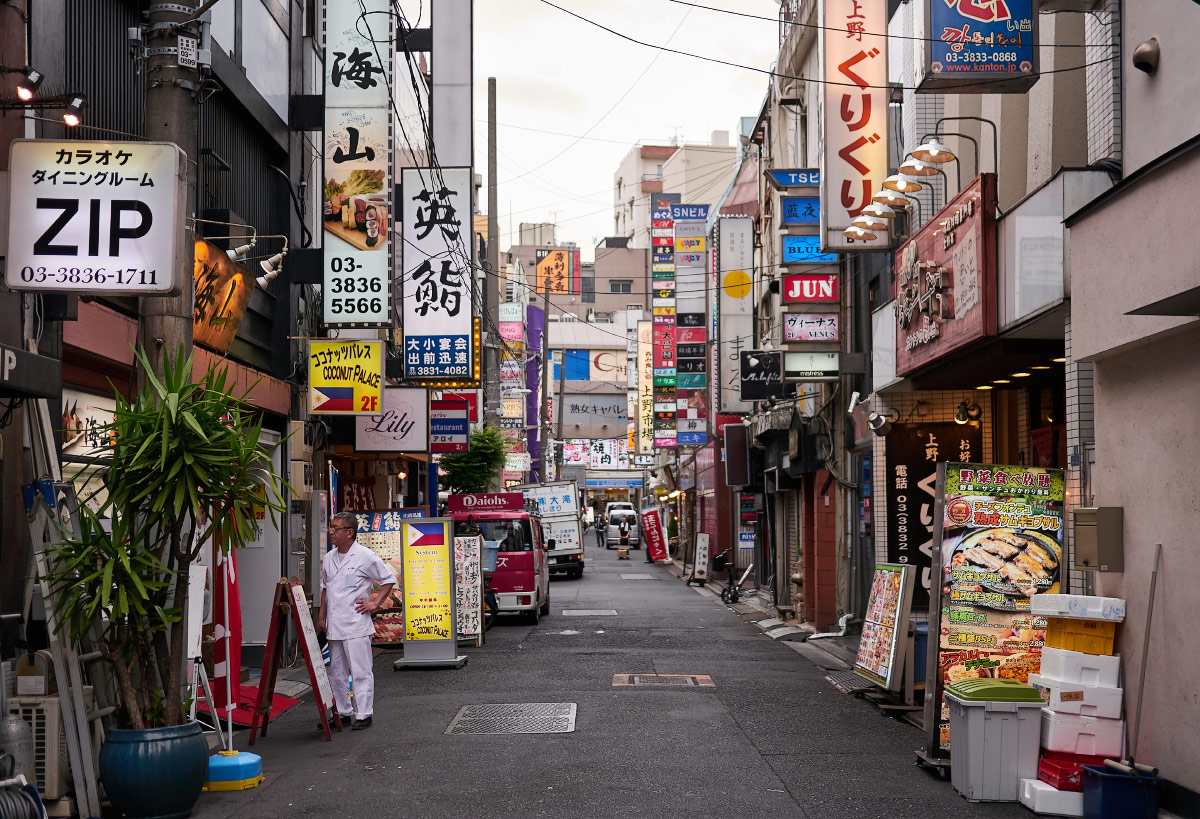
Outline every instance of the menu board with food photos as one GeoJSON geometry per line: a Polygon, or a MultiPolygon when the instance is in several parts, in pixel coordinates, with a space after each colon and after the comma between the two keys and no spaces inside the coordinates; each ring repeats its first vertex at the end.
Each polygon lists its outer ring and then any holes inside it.
{"type": "Polygon", "coordinates": [[[986,677],[1027,681],[1028,675],[1039,671],[1046,626],[1045,618],[1031,614],[1030,601],[1033,595],[1066,593],[1067,574],[1063,569],[1064,472],[1056,469],[952,462],[939,465],[937,511],[942,526],[935,526],[935,564],[940,569],[940,580],[931,591],[937,615],[937,650],[929,671],[937,686],[926,704],[926,725],[935,724],[933,749],[943,753],[950,749],[949,716],[944,697],[944,685],[964,679],[986,677]]]}
{"type": "Polygon", "coordinates": [[[875,566],[867,612],[865,617],[854,667],[855,672],[885,689],[897,690],[901,683],[907,640],[915,567],[910,565],[880,563],[875,566]]]}

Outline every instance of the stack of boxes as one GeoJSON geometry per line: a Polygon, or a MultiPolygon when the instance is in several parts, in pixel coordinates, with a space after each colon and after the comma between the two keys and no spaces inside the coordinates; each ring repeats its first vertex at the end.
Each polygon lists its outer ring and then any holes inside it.
{"type": "Polygon", "coordinates": [[[1031,614],[1047,618],[1046,639],[1042,655],[1040,673],[1029,675],[1029,682],[1040,690],[1047,706],[1042,709],[1041,748],[1037,779],[1022,779],[1020,802],[1037,813],[1083,817],[1083,764],[1102,765],[1105,758],[1119,759],[1123,753],[1124,727],[1122,716],[1123,691],[1119,686],[1120,657],[1114,654],[1116,624],[1124,620],[1125,604],[1121,599],[1076,595],[1035,595],[1031,600],[1031,614]]]}

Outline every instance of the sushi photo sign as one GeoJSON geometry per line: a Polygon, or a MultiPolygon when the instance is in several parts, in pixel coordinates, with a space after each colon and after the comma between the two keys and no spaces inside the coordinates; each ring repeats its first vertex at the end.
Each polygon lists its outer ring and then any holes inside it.
{"type": "Polygon", "coordinates": [[[1031,614],[1030,599],[1037,594],[1067,592],[1067,572],[1063,571],[1065,483],[1063,470],[985,464],[944,462],[938,465],[934,518],[933,565],[938,568],[940,581],[931,587],[931,623],[937,626],[937,650],[929,652],[928,680],[935,680],[935,695],[926,698],[926,726],[933,726],[930,752],[944,754],[950,749],[949,718],[944,701],[945,684],[972,677],[1008,678],[1026,682],[1029,673],[1038,673],[1046,626],[1045,618],[1031,614]]]}

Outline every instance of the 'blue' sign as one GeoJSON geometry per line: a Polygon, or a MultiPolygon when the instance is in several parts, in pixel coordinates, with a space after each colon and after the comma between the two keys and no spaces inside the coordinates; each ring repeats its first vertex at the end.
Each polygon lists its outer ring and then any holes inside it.
{"type": "Polygon", "coordinates": [[[783,264],[795,264],[837,262],[837,257],[836,253],[822,253],[821,248],[821,236],[796,236],[786,235],[782,237],[783,264]]]}

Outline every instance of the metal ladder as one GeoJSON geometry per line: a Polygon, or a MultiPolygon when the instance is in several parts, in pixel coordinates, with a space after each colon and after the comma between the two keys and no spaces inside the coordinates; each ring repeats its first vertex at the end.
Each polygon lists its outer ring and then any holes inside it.
{"type": "MultiPolygon", "coordinates": [[[[63,482],[46,399],[28,402],[26,418],[36,481],[22,487],[30,530],[33,568],[44,606],[50,647],[58,689],[64,733],[80,817],[99,817],[101,813],[90,724],[114,712],[105,671],[90,676],[98,709],[90,713],[86,710],[81,662],[97,662],[102,657],[87,640],[81,641],[82,654],[77,652],[69,637],[65,639],[59,634],[59,620],[48,582],[48,550],[63,542],[63,527],[78,534],[77,501],[73,486],[63,482]]],[[[27,593],[26,616],[30,612],[27,593]]]]}

